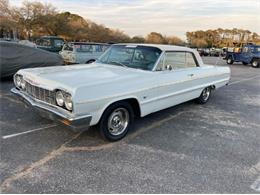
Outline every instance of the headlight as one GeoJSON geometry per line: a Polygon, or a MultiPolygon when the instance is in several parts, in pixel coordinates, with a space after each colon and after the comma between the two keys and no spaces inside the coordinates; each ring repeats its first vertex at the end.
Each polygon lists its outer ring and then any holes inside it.
{"type": "Polygon", "coordinates": [[[56,101],[57,105],[62,106],[64,105],[64,96],[62,92],[63,91],[57,91],[56,94],[56,101]]]}
{"type": "Polygon", "coordinates": [[[24,91],[26,87],[26,83],[24,79],[22,77],[21,79],[21,87],[24,91]]]}
{"type": "Polygon", "coordinates": [[[72,99],[70,94],[66,94],[65,97],[65,107],[69,110],[71,111],[72,110],[73,102],[72,104],[72,99]]]}
{"type": "Polygon", "coordinates": [[[22,76],[20,75],[15,75],[14,80],[14,82],[17,88],[21,88],[22,78],[22,76]]]}

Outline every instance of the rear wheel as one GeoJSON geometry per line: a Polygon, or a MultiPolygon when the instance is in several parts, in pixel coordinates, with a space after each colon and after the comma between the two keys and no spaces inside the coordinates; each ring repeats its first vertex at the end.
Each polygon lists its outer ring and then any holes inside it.
{"type": "Polygon", "coordinates": [[[211,95],[211,87],[208,87],[204,89],[199,97],[199,98],[196,99],[197,103],[201,104],[205,104],[209,99],[211,95]]]}
{"type": "Polygon", "coordinates": [[[259,68],[260,63],[260,59],[253,59],[251,63],[251,66],[255,68],[259,68]]]}
{"type": "Polygon", "coordinates": [[[226,64],[231,64],[229,65],[233,64],[234,61],[233,60],[231,56],[228,57],[226,62],[228,63],[226,64]]]}
{"type": "Polygon", "coordinates": [[[88,64],[95,62],[95,60],[93,59],[90,60],[85,63],[88,64]]]}
{"type": "Polygon", "coordinates": [[[134,112],[131,105],[129,103],[125,102],[117,102],[108,107],[103,114],[100,121],[98,126],[102,137],[110,141],[117,141],[121,139],[126,136],[126,135],[130,129],[133,123],[134,117],[134,112]]]}

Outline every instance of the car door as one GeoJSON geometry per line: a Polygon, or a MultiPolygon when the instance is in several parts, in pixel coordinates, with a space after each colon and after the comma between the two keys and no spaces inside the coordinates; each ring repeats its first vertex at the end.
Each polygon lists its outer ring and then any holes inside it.
{"type": "Polygon", "coordinates": [[[95,59],[97,59],[101,54],[101,49],[100,45],[93,45],[93,54],[92,58],[95,59]]]}
{"type": "Polygon", "coordinates": [[[169,52],[165,52],[163,60],[160,63],[157,75],[158,85],[156,90],[157,94],[156,101],[153,106],[154,106],[156,110],[167,108],[198,97],[200,95],[200,91],[196,87],[201,82],[197,79],[199,75],[200,68],[194,54],[192,52],[180,51],[173,51],[169,52]]]}
{"type": "Polygon", "coordinates": [[[243,46],[242,52],[241,52],[239,61],[247,63],[250,63],[250,58],[251,60],[252,54],[251,47],[247,46],[245,46],[244,48],[243,46]]]}
{"type": "Polygon", "coordinates": [[[77,52],[78,50],[77,55],[77,61],[78,63],[82,63],[83,64],[88,62],[89,60],[93,59],[93,45],[91,44],[82,44],[78,47],[77,52]]]}

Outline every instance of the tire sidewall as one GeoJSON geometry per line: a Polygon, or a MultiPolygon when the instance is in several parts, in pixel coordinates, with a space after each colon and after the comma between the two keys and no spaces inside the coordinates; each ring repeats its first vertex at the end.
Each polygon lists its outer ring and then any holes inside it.
{"type": "Polygon", "coordinates": [[[254,68],[258,68],[259,66],[259,62],[260,60],[254,59],[253,60],[251,64],[252,67],[254,68]],[[254,65],[254,61],[256,64],[257,65],[254,65]]]}
{"type": "Polygon", "coordinates": [[[203,91],[207,88],[204,88],[202,92],[201,93],[201,94],[197,100],[198,103],[200,104],[204,104],[208,102],[210,98],[212,93],[212,89],[210,87],[206,87],[209,88],[209,93],[210,91],[208,98],[205,100],[203,97],[203,91]]]}
{"type": "Polygon", "coordinates": [[[134,112],[132,107],[129,103],[125,102],[116,102],[108,107],[104,112],[99,123],[99,130],[102,137],[110,141],[117,141],[121,139],[126,136],[126,135],[129,131],[133,125],[134,117],[134,112]],[[111,134],[108,129],[108,121],[109,117],[115,109],[119,109],[117,108],[124,108],[128,111],[129,115],[129,122],[127,127],[126,127],[125,131],[118,135],[115,135],[117,136],[111,134]]]}
{"type": "Polygon", "coordinates": [[[230,55],[227,59],[227,64],[233,64],[233,61],[231,56],[230,55]]]}
{"type": "Polygon", "coordinates": [[[88,64],[90,64],[96,61],[94,60],[89,60],[85,63],[88,64]]]}

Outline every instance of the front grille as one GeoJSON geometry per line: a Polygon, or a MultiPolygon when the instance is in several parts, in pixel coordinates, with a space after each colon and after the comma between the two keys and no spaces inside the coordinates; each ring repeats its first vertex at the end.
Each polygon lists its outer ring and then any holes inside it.
{"type": "Polygon", "coordinates": [[[25,90],[28,95],[39,100],[55,105],[55,92],[45,89],[35,86],[27,82],[26,83],[26,90],[25,90]]]}

